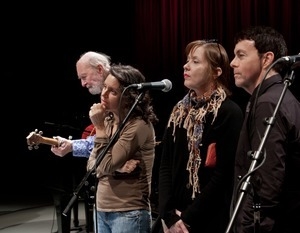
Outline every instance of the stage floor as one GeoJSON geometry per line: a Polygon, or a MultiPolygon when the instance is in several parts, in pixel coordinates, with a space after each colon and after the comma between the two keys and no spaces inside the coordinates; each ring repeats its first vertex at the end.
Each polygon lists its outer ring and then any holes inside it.
{"type": "MultiPolygon", "coordinates": [[[[27,196],[23,197],[11,195],[9,196],[1,196],[0,203],[0,232],[3,233],[52,233],[57,232],[57,218],[53,200],[51,196],[46,195],[42,195],[26,197],[27,196]]],[[[85,227],[86,225],[86,220],[85,213],[84,202],[79,200],[78,211],[78,220],[80,220],[76,228],[73,223],[73,211],[71,211],[71,232],[87,232],[85,227]]]]}

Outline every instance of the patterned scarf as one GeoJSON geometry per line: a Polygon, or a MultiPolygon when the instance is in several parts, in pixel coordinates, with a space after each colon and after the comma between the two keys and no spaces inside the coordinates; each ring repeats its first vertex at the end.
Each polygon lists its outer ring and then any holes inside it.
{"type": "Polygon", "coordinates": [[[171,121],[174,125],[173,132],[174,140],[175,142],[175,132],[176,126],[181,127],[183,122],[183,128],[187,130],[188,147],[189,153],[189,158],[186,169],[189,171],[189,182],[188,187],[192,186],[193,188],[192,199],[194,199],[196,193],[200,193],[200,189],[199,182],[198,172],[201,162],[200,151],[199,147],[202,140],[202,136],[204,128],[205,116],[209,113],[213,113],[214,117],[211,124],[212,124],[217,116],[218,110],[226,97],[226,93],[222,87],[218,87],[218,88],[214,90],[208,98],[197,97],[195,92],[191,89],[189,92],[182,100],[177,103],[172,112],[168,124],[169,128],[171,121]]]}

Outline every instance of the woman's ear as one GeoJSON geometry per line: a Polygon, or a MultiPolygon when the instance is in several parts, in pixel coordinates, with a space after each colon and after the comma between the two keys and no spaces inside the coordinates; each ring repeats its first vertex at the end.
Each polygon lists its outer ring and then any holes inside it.
{"type": "Polygon", "coordinates": [[[217,67],[216,72],[216,76],[213,78],[216,79],[220,76],[221,76],[222,72],[222,69],[219,67],[217,67]]]}

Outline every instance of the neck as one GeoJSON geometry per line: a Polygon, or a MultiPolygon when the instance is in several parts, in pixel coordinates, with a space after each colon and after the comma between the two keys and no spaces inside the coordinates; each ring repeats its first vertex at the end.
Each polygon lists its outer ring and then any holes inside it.
{"type": "Polygon", "coordinates": [[[268,72],[267,76],[266,73],[262,73],[255,84],[252,88],[248,88],[246,91],[250,94],[252,95],[253,92],[258,85],[260,85],[260,83],[269,78],[279,73],[273,70],[270,70],[270,72],[268,72]]]}
{"type": "Polygon", "coordinates": [[[203,93],[202,91],[201,95],[199,92],[196,92],[196,93],[197,97],[196,95],[197,100],[205,100],[209,99],[212,94],[216,89],[215,87],[213,88],[211,88],[203,93]]]}

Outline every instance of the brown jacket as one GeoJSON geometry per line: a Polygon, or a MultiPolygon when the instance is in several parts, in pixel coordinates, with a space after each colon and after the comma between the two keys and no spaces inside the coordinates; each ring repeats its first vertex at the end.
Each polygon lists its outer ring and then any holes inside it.
{"type": "MultiPolygon", "coordinates": [[[[126,123],[115,143],[109,148],[96,170],[96,177],[98,178],[97,195],[97,210],[100,211],[110,212],[119,211],[127,211],[139,209],[145,209],[150,210],[150,202],[149,198],[151,191],[151,186],[152,170],[155,153],[155,132],[152,124],[148,124],[141,119],[134,119],[126,123]],[[136,170],[129,174],[116,172],[116,170],[124,165],[126,161],[132,159],[141,160],[136,170]]],[[[109,142],[110,138],[97,138],[96,136],[94,148],[88,161],[87,168],[88,170],[93,169],[97,157],[109,142]]]]}

